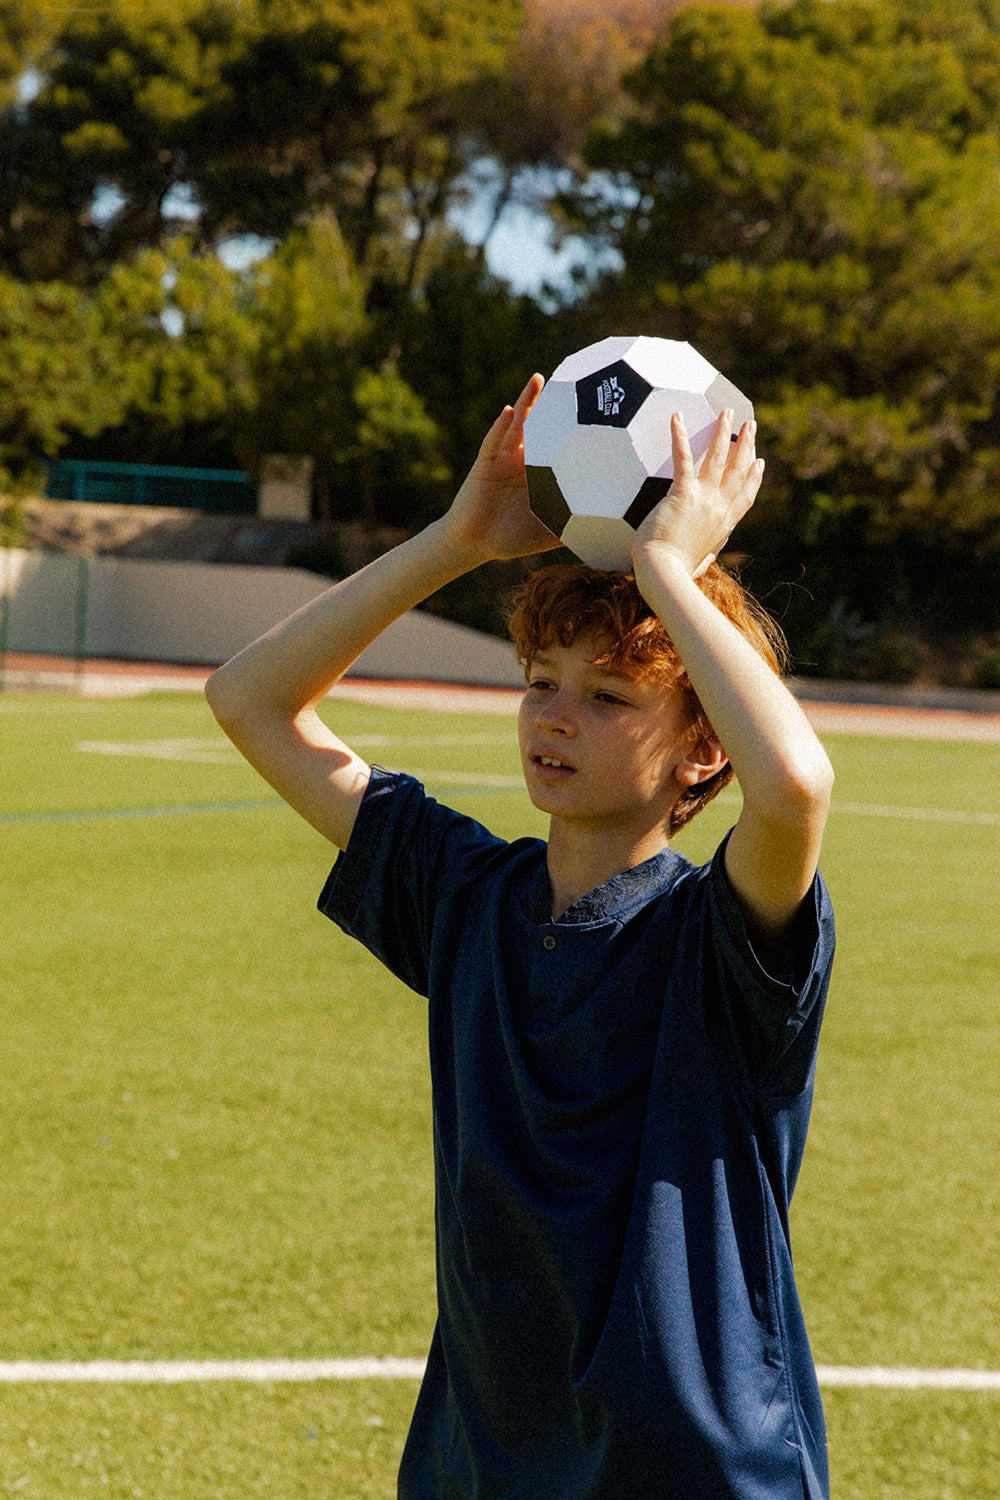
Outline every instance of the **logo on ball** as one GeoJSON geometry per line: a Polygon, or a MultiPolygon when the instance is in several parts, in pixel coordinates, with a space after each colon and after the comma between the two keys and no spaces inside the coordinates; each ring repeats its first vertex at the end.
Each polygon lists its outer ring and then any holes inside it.
{"type": "Polygon", "coordinates": [[[727,406],[734,410],[736,428],[754,415],[751,402],[688,343],[640,336],[608,338],[568,357],[557,367],[525,421],[523,445],[532,512],[586,564],[611,571],[630,571],[633,533],[667,491],[673,476],[670,418],[676,410],[683,413],[696,463],[705,454],[718,414],[727,406]]]}
{"type": "Polygon", "coordinates": [[[612,366],[576,381],[577,419],[583,425],[603,424],[625,427],[634,417],[652,390],[652,386],[624,361],[619,361],[612,366]]]}

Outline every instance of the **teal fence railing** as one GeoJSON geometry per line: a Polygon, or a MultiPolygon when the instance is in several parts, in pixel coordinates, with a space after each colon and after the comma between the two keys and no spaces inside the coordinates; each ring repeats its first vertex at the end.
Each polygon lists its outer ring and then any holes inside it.
{"type": "Polygon", "coordinates": [[[116,504],[161,506],[194,509],[215,513],[253,513],[257,506],[257,485],[244,471],[144,465],[88,460],[56,460],[49,465],[45,494],[48,498],[116,504]]]}

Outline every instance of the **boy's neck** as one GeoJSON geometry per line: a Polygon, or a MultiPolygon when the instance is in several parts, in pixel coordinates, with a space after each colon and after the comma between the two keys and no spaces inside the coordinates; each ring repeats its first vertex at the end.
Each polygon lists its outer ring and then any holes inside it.
{"type": "Polygon", "coordinates": [[[670,842],[664,828],[657,827],[640,836],[610,838],[603,832],[595,833],[570,827],[554,817],[551,821],[547,853],[547,864],[553,921],[558,921],[569,907],[614,876],[645,862],[668,847],[670,842]]]}

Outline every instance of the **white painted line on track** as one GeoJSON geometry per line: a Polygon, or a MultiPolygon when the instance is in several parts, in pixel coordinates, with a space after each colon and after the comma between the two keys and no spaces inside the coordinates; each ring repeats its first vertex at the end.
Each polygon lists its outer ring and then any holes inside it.
{"type": "MultiPolygon", "coordinates": [[[[112,1361],[15,1361],[0,1363],[0,1384],[43,1383],[147,1384],[232,1381],[253,1383],[368,1380],[372,1379],[421,1380],[426,1364],[422,1359],[385,1357],[381,1358],[112,1361]]],[[[1000,1391],[1000,1371],[870,1366],[817,1366],[817,1373],[821,1386],[913,1390],[1000,1391]]]]}

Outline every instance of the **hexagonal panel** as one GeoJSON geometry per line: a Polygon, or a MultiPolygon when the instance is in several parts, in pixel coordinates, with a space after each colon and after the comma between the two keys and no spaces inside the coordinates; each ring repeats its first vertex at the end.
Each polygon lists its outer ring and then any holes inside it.
{"type": "Polygon", "coordinates": [[[576,390],[574,384],[553,379],[546,384],[527,417],[524,426],[524,447],[526,463],[532,465],[550,465],[554,463],[566,441],[577,426],[576,390]]]}
{"type": "Polygon", "coordinates": [[[716,417],[727,406],[734,410],[734,428],[737,432],[746,421],[753,419],[754,412],[752,404],[746,396],[722,374],[717,374],[705,393],[705,398],[716,417]]]}
{"type": "Polygon", "coordinates": [[[618,518],[622,516],[648,475],[637,456],[628,431],[620,427],[577,427],[553,466],[556,479],[574,514],[597,515],[618,518]]]}
{"type": "Polygon", "coordinates": [[[625,357],[636,340],[634,336],[615,336],[606,338],[571,355],[562,361],[553,373],[551,379],[575,382],[598,369],[625,357]]]}
{"type": "Polygon", "coordinates": [[[583,562],[596,569],[627,572],[632,571],[631,548],[634,530],[624,519],[573,514],[562,535],[563,543],[583,562]]]}
{"type": "Polygon", "coordinates": [[[670,425],[673,412],[681,411],[694,449],[693,434],[698,435],[706,426],[714,423],[715,417],[703,396],[678,389],[657,389],[652,392],[631,423],[628,429],[638,456],[648,474],[673,474],[672,443],[670,425]]]}
{"type": "Polygon", "coordinates": [[[707,390],[717,375],[715,368],[687,342],[639,336],[634,342],[627,356],[629,364],[653,386],[685,390],[700,394],[707,390]]]}

